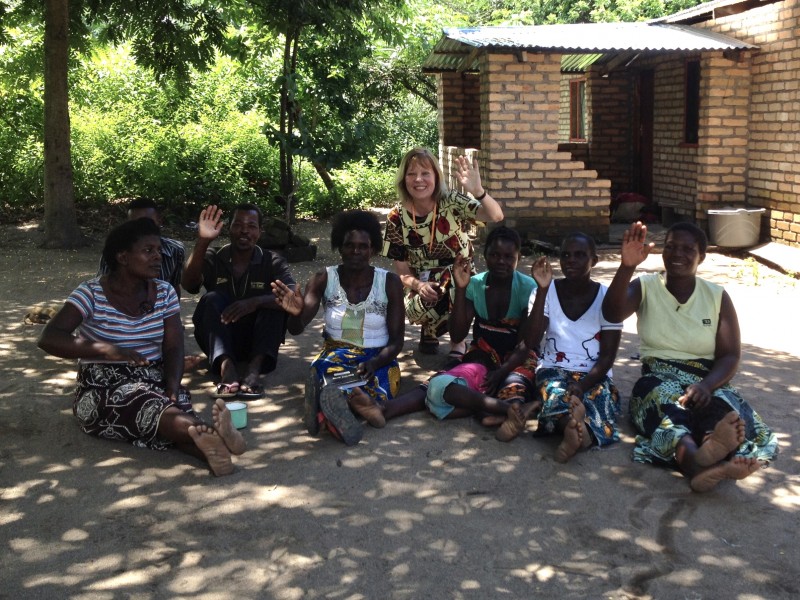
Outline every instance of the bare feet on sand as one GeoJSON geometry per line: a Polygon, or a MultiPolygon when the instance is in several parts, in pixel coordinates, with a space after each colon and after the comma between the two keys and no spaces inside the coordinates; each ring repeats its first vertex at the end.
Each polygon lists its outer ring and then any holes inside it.
{"type": "Polygon", "coordinates": [[[507,417],[502,415],[491,414],[484,416],[481,420],[481,424],[485,427],[497,427],[501,425],[506,421],[507,417]]]}
{"type": "Polygon", "coordinates": [[[350,393],[348,400],[350,407],[373,427],[378,428],[383,428],[386,423],[382,410],[372,398],[362,390],[358,388],[354,388],[350,393]]]}
{"type": "Polygon", "coordinates": [[[206,357],[203,355],[188,355],[184,357],[184,372],[190,372],[196,369],[199,365],[206,357]]]}
{"type": "Polygon", "coordinates": [[[587,447],[591,445],[591,438],[584,421],[586,412],[582,400],[576,396],[572,395],[568,398],[569,410],[569,418],[563,432],[563,440],[556,449],[554,457],[557,462],[561,463],[565,463],[576,454],[579,449],[587,447]]]}
{"type": "Polygon", "coordinates": [[[735,456],[729,461],[723,461],[703,471],[691,479],[690,486],[693,491],[701,493],[710,491],[722,481],[726,479],[735,480],[741,480],[751,475],[761,467],[758,459],[735,456]]]}
{"type": "Polygon", "coordinates": [[[514,403],[508,408],[506,420],[502,424],[497,431],[495,436],[498,441],[505,442],[509,442],[517,437],[525,430],[526,420],[518,403],[514,403]]]}
{"type": "Polygon", "coordinates": [[[745,423],[734,410],[724,416],[716,425],[713,432],[705,439],[695,455],[695,462],[702,467],[710,467],[724,459],[744,441],[745,431],[745,423]]]}
{"type": "Polygon", "coordinates": [[[218,398],[212,406],[212,417],[215,429],[230,452],[235,455],[242,455],[246,450],[246,443],[242,435],[232,424],[230,411],[223,400],[218,398]]]}
{"type": "Polygon", "coordinates": [[[234,466],[231,460],[230,452],[222,439],[212,427],[203,424],[188,426],[188,432],[206,459],[212,472],[216,476],[222,476],[230,474],[234,471],[234,466]]]}

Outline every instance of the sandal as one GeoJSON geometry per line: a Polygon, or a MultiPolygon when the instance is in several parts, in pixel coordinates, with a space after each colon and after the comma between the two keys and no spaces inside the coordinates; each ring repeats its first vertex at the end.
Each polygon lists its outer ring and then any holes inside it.
{"type": "Polygon", "coordinates": [[[246,384],[241,384],[237,395],[238,399],[249,400],[259,399],[263,398],[265,394],[263,386],[259,384],[250,385],[246,384]]]}
{"type": "Polygon", "coordinates": [[[363,435],[363,427],[350,409],[346,393],[335,386],[324,386],[321,391],[320,398],[321,409],[327,421],[328,426],[336,436],[340,438],[347,446],[357,445],[363,435]]]}
{"type": "Polygon", "coordinates": [[[217,398],[223,398],[223,399],[236,397],[239,392],[240,386],[238,382],[227,383],[221,382],[216,384],[214,391],[210,393],[212,397],[217,398]]]}
{"type": "Polygon", "coordinates": [[[443,366],[443,370],[448,371],[456,366],[462,362],[465,353],[455,350],[451,350],[448,355],[446,360],[443,366]]]}
{"type": "Polygon", "coordinates": [[[423,354],[437,354],[438,350],[439,342],[438,338],[428,335],[423,331],[421,335],[420,341],[418,347],[419,352],[423,354]]]}
{"type": "Polygon", "coordinates": [[[308,376],[305,383],[303,421],[308,433],[315,436],[319,433],[320,425],[320,382],[316,369],[310,367],[308,376]]]}

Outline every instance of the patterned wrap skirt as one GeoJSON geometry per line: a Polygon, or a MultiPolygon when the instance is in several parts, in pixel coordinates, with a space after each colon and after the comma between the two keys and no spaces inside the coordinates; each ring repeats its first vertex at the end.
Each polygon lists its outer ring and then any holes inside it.
{"type": "MultiPolygon", "coordinates": [[[[609,377],[605,378],[585,393],[582,399],[586,412],[584,421],[598,446],[606,446],[619,441],[619,435],[616,425],[617,418],[620,413],[620,403],[618,390],[609,377]]],[[[578,382],[586,374],[557,367],[547,368],[543,367],[536,372],[536,383],[543,400],[543,407],[539,416],[538,434],[551,433],[555,431],[558,420],[569,413],[569,407],[566,401],[567,386],[571,382],[578,382]]]]}
{"type": "MultiPolygon", "coordinates": [[[[341,371],[343,366],[353,367],[365,362],[378,355],[383,348],[362,348],[345,342],[329,339],[325,339],[322,350],[312,362],[311,367],[315,369],[321,382],[324,374],[341,371]]],[[[377,403],[382,406],[396,395],[400,380],[400,370],[398,360],[393,360],[392,362],[376,370],[373,380],[360,388],[365,392],[377,403]]]]}
{"type": "Polygon", "coordinates": [[[84,432],[100,438],[131,442],[134,446],[163,450],[172,445],[169,441],[159,438],[157,432],[160,419],[164,411],[170,407],[175,407],[195,417],[188,390],[180,387],[177,402],[172,402],[165,394],[162,363],[159,359],[144,366],[132,366],[120,363],[84,363],[79,366],[73,412],[78,419],[84,432]]]}
{"type": "Polygon", "coordinates": [[[734,451],[735,455],[767,462],[776,458],[778,451],[777,437],[733,386],[725,385],[713,391],[713,403],[724,407],[711,421],[691,409],[683,407],[678,401],[689,385],[700,382],[708,373],[713,365],[712,361],[702,359],[686,360],[663,360],[649,357],[643,358],[642,375],[633,388],[630,403],[630,418],[638,433],[633,458],[636,462],[653,463],[676,468],[675,453],[680,439],[686,435],[692,435],[695,440],[700,439],[730,410],[736,411],[745,423],[745,441],[734,451]]]}
{"type": "Polygon", "coordinates": [[[430,302],[424,301],[418,293],[409,289],[405,290],[404,307],[410,323],[421,325],[427,337],[440,337],[446,333],[448,320],[455,296],[455,288],[452,278],[452,264],[426,270],[426,281],[438,283],[441,292],[437,300],[430,302]]]}
{"type": "MultiPolygon", "coordinates": [[[[538,354],[534,351],[529,351],[522,364],[509,373],[500,385],[496,393],[498,399],[511,403],[526,403],[534,400],[535,386],[534,381],[536,368],[538,363],[538,354]]],[[[486,339],[480,338],[471,342],[467,352],[462,359],[462,362],[480,362],[486,365],[489,371],[493,371],[499,368],[507,357],[503,357],[490,345],[486,339]]],[[[517,332],[508,332],[515,340],[517,332]]]]}

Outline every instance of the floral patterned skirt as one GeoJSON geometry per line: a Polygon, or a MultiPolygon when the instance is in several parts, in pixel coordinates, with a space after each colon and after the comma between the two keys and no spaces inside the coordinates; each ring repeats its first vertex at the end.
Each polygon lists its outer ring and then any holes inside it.
{"type": "MultiPolygon", "coordinates": [[[[616,425],[616,419],[620,412],[619,392],[610,378],[606,377],[583,395],[583,403],[586,411],[585,422],[598,445],[602,447],[619,441],[619,435],[616,425]]],[[[570,411],[566,399],[567,385],[573,381],[578,381],[586,374],[555,367],[547,369],[543,367],[536,372],[536,382],[544,402],[539,418],[539,429],[536,433],[552,433],[555,429],[557,421],[570,411]]]]}
{"type": "MultiPolygon", "coordinates": [[[[633,388],[630,401],[630,417],[638,433],[633,458],[638,462],[676,466],[674,455],[680,440],[684,435],[702,436],[708,427],[713,428],[713,423],[703,423],[704,431],[694,431],[701,420],[694,417],[692,409],[683,407],[678,401],[688,386],[702,380],[711,369],[712,362],[708,360],[663,360],[650,357],[643,359],[642,375],[633,388]]],[[[734,451],[736,455],[768,462],[778,455],[777,437],[733,386],[725,385],[713,391],[714,398],[721,400],[729,409],[737,411],[745,424],[745,441],[734,451]]]]}
{"type": "MultiPolygon", "coordinates": [[[[326,339],[322,350],[312,362],[311,367],[315,369],[321,382],[326,373],[332,374],[342,370],[343,366],[356,366],[378,355],[383,348],[363,348],[340,341],[326,339]]],[[[360,388],[379,404],[383,405],[395,396],[399,387],[400,377],[399,363],[395,360],[390,363],[376,370],[373,380],[360,388]]]]}
{"type": "Polygon", "coordinates": [[[168,407],[176,407],[188,414],[194,415],[189,391],[180,387],[177,402],[172,402],[165,394],[161,361],[155,361],[145,366],[132,366],[120,363],[84,363],[79,366],[77,389],[72,411],[78,419],[84,432],[90,435],[107,439],[131,442],[135,446],[156,449],[167,449],[172,443],[158,437],[157,432],[161,415],[168,407]]]}

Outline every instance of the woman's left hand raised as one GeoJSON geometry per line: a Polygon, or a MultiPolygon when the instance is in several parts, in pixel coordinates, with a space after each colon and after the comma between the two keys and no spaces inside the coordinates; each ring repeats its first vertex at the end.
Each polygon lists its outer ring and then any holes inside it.
{"type": "Polygon", "coordinates": [[[541,289],[549,286],[552,280],[552,270],[547,256],[541,256],[532,264],[531,271],[531,275],[541,289]]]}
{"type": "Polygon", "coordinates": [[[470,193],[476,198],[484,194],[484,190],[481,183],[481,179],[477,159],[475,157],[471,162],[466,156],[459,156],[457,159],[458,167],[456,175],[459,182],[466,192],[470,193]]]}
{"type": "Polygon", "coordinates": [[[277,303],[284,311],[295,317],[300,316],[305,305],[303,296],[299,284],[294,291],[279,279],[278,281],[272,282],[271,287],[277,303]]]}

